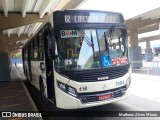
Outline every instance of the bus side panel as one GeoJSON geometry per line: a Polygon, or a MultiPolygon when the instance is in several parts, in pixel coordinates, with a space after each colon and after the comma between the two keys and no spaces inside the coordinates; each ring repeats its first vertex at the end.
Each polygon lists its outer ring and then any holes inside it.
{"type": "Polygon", "coordinates": [[[27,69],[28,74],[28,78],[31,82],[32,78],[31,73],[32,73],[31,68],[31,45],[29,43],[28,48],[28,56],[27,61],[28,71],[27,69]]]}
{"type": "Polygon", "coordinates": [[[26,77],[30,82],[31,78],[31,74],[30,63],[30,52],[31,54],[30,48],[30,44],[26,45],[27,46],[23,49],[25,49],[25,52],[23,52],[23,66],[24,72],[26,76],[26,77]]]}
{"type": "Polygon", "coordinates": [[[39,73],[39,67],[38,67],[40,63],[40,61],[31,61],[31,65],[32,77],[32,81],[34,82],[32,82],[37,89],[40,90],[39,85],[39,79],[40,73],[39,75],[40,71],[39,73]]]}

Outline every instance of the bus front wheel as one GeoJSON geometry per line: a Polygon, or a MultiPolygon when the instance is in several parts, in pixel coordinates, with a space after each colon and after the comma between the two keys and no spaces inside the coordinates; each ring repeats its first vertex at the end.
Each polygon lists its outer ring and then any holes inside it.
{"type": "Polygon", "coordinates": [[[40,93],[42,98],[46,97],[45,96],[45,90],[43,81],[41,81],[40,84],[40,93]]]}

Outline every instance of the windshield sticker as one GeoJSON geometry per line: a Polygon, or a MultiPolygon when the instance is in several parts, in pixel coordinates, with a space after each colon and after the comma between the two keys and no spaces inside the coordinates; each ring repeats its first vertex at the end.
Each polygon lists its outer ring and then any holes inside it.
{"type": "Polygon", "coordinates": [[[68,65],[72,65],[72,60],[70,59],[66,59],[65,62],[66,67],[68,65]]]}
{"type": "Polygon", "coordinates": [[[126,64],[128,63],[128,58],[126,57],[122,57],[120,58],[116,58],[112,59],[112,63],[113,65],[126,64]]]}
{"type": "Polygon", "coordinates": [[[84,32],[79,30],[62,30],[60,31],[61,37],[61,38],[65,38],[78,37],[84,37],[84,32]]]}
{"type": "Polygon", "coordinates": [[[111,57],[109,56],[103,56],[101,57],[103,69],[104,68],[111,66],[112,66],[112,64],[111,57]]]}
{"type": "Polygon", "coordinates": [[[80,86],[79,91],[87,91],[87,86],[80,86]]]}

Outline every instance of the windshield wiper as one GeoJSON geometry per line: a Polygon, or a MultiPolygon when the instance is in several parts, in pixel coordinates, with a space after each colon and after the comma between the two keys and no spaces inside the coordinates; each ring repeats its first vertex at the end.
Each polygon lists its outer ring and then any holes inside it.
{"type": "Polygon", "coordinates": [[[124,39],[122,36],[122,44],[124,48],[123,57],[126,51],[126,45],[125,40],[126,42],[126,36],[124,39]]]}
{"type": "Polygon", "coordinates": [[[122,37],[118,37],[118,42],[120,50],[121,50],[121,43],[120,38],[122,37]]]}
{"type": "Polygon", "coordinates": [[[89,47],[93,47],[93,44],[89,41],[91,41],[89,37],[85,34],[85,32],[78,27],[75,27],[75,30],[79,30],[79,31],[83,33],[81,34],[83,34],[85,39],[84,40],[88,45],[89,47]]]}
{"type": "Polygon", "coordinates": [[[94,61],[95,59],[95,53],[93,40],[92,31],[90,31],[91,39],[92,46],[93,56],[94,61]]]}
{"type": "Polygon", "coordinates": [[[89,47],[92,47],[93,54],[93,58],[95,61],[95,53],[93,40],[92,31],[90,31],[91,40],[85,33],[85,32],[78,27],[75,27],[76,30],[78,30],[83,33],[84,37],[84,41],[88,44],[89,47]],[[90,43],[90,41],[91,41],[91,42],[90,43]]]}
{"type": "Polygon", "coordinates": [[[104,31],[104,34],[105,46],[109,57],[109,49],[108,38],[106,37],[106,33],[104,31]]]}
{"type": "Polygon", "coordinates": [[[115,26],[113,24],[109,30],[109,34],[110,40],[112,40],[114,32],[115,26]]]}

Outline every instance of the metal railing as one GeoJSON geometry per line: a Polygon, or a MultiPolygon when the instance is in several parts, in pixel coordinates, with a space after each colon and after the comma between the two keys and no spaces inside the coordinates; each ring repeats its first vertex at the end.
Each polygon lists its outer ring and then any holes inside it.
{"type": "Polygon", "coordinates": [[[151,75],[156,75],[160,76],[160,60],[147,61],[143,60],[141,61],[131,61],[131,67],[132,65],[137,66],[134,64],[141,64],[141,67],[132,67],[133,74],[134,73],[139,73],[151,75]]]}

